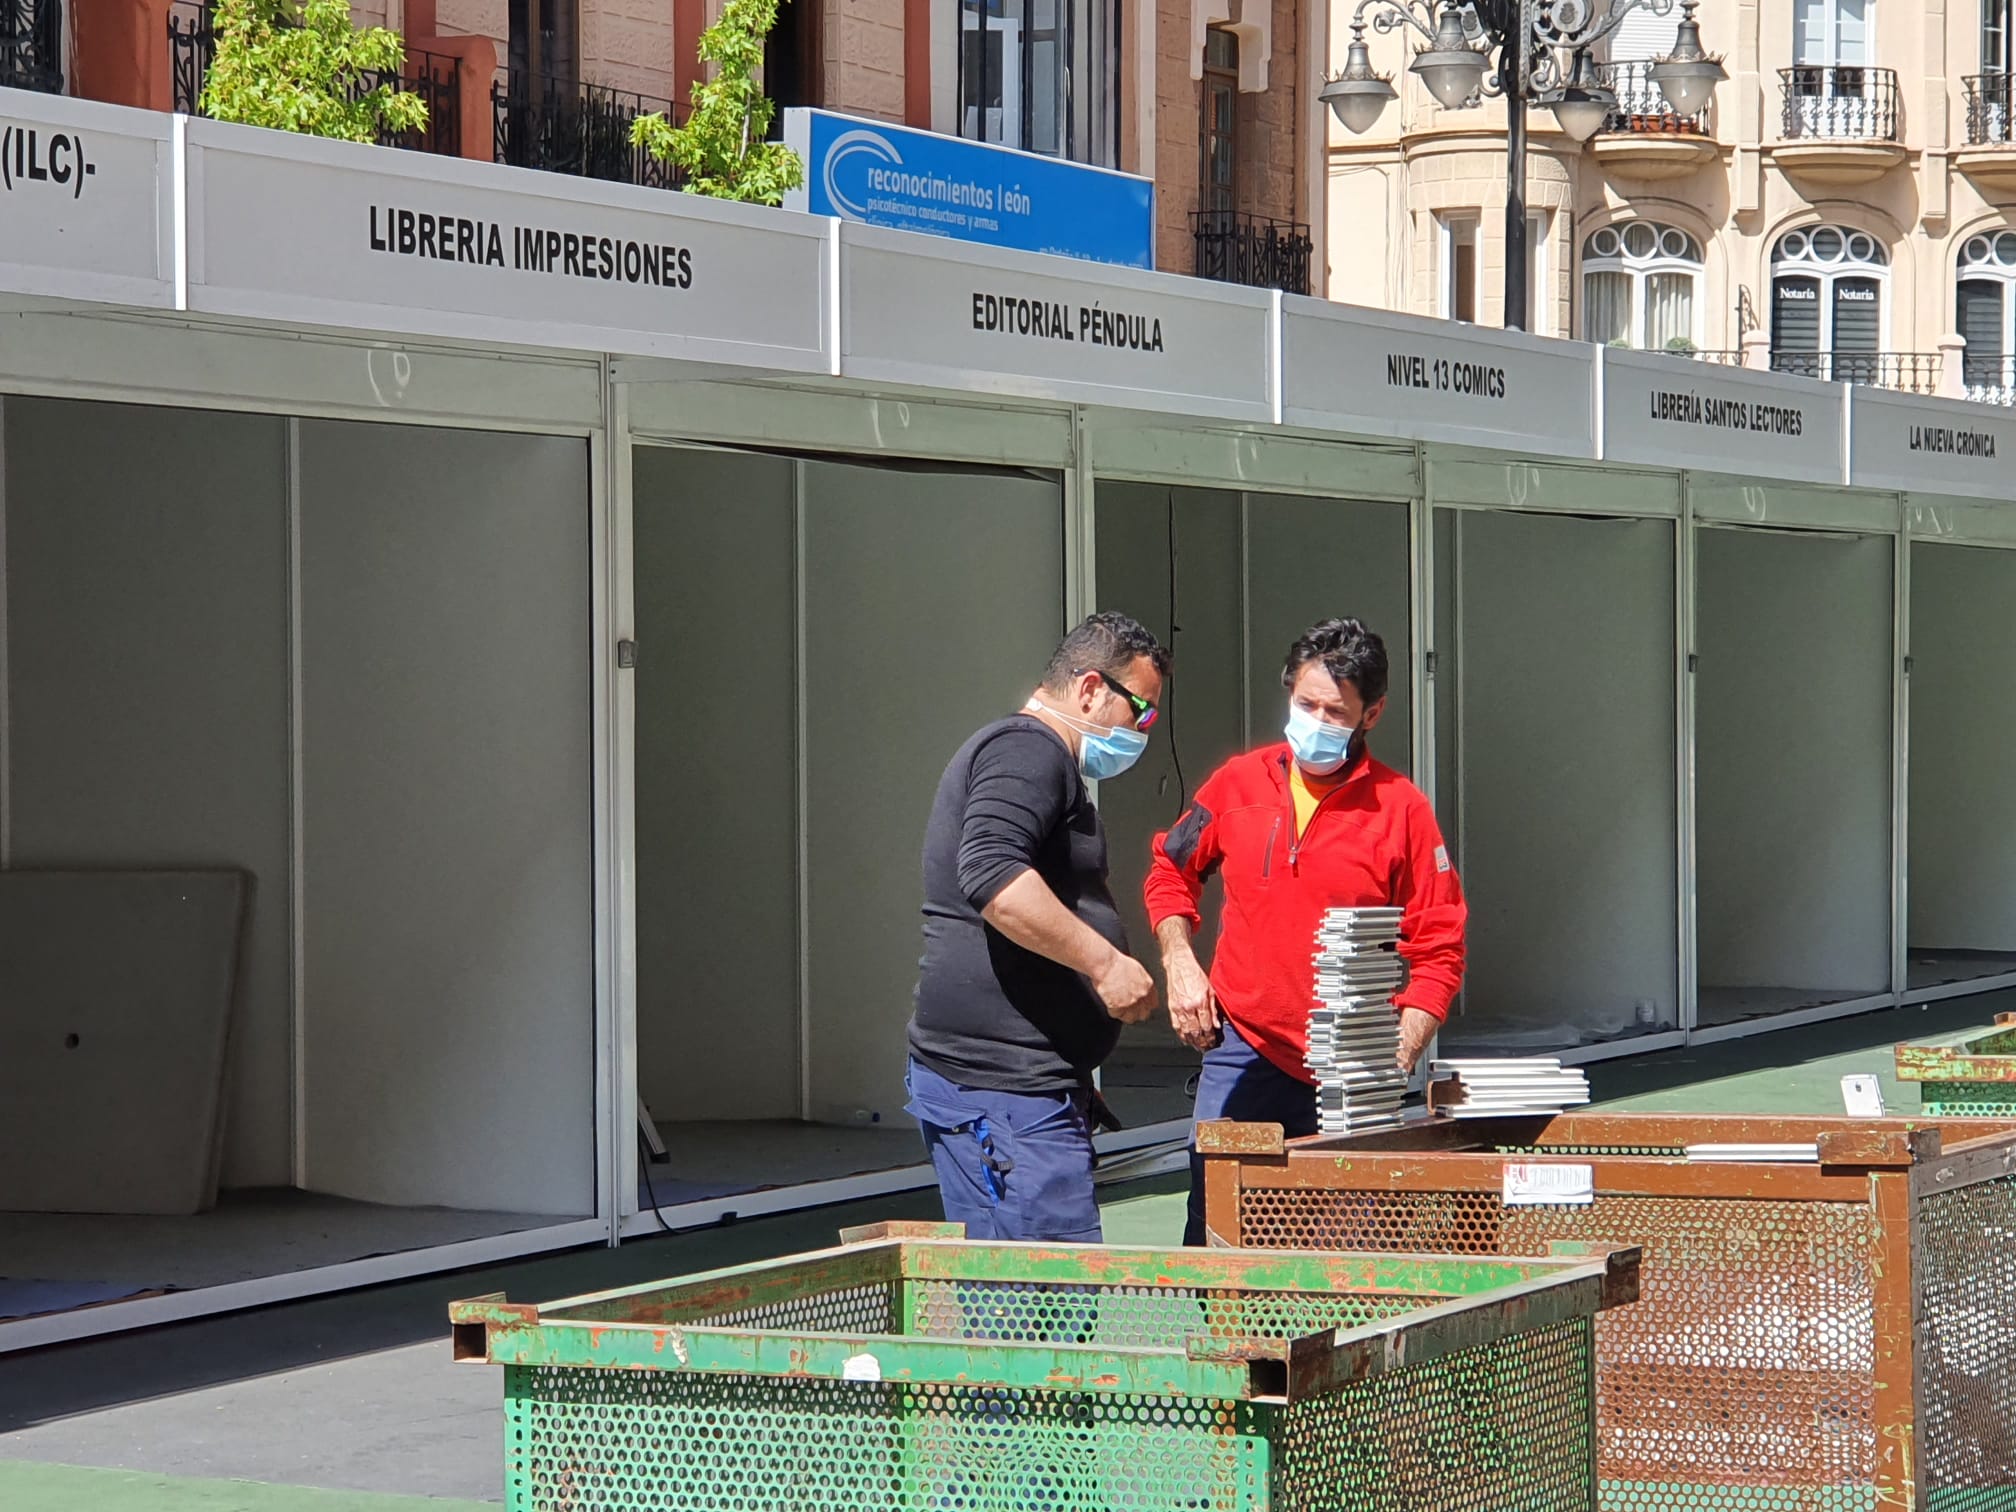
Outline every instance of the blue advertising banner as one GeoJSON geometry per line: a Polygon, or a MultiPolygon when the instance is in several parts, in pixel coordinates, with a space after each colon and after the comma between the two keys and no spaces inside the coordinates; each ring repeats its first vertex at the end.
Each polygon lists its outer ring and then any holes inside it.
{"type": "Polygon", "coordinates": [[[786,110],[785,141],[806,161],[806,186],[786,198],[786,207],[870,225],[1145,269],[1152,268],[1153,184],[1146,178],[978,142],[812,109],[786,110]]]}

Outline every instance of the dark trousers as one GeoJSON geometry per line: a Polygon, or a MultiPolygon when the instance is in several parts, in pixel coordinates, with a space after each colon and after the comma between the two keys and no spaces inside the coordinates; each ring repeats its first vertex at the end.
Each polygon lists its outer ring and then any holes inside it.
{"type": "Polygon", "coordinates": [[[1094,1152],[1089,1117],[1090,1089],[1035,1094],[960,1087],[912,1059],[905,1080],[911,1097],[906,1110],[918,1120],[938,1180],[947,1221],[965,1223],[968,1238],[1090,1244],[1101,1243],[1102,1231],[1093,1183],[1094,1152]]]}
{"type": "MultiPolygon", "coordinates": [[[[1289,1138],[1317,1133],[1318,1117],[1315,1085],[1285,1073],[1257,1051],[1228,1020],[1221,1044],[1206,1052],[1199,1077],[1194,1116],[1196,1121],[1234,1120],[1280,1124],[1289,1138]]],[[[1205,1244],[1205,1203],[1203,1163],[1193,1144],[1190,1154],[1191,1181],[1184,1244],[1191,1247],[1205,1244]]]]}

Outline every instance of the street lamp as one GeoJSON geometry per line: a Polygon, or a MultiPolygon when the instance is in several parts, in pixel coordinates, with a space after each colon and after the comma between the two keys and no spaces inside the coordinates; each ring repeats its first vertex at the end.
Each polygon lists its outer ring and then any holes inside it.
{"type": "MultiPolygon", "coordinates": [[[[1527,328],[1526,114],[1529,104],[1551,107],[1562,130],[1578,143],[1593,137],[1618,102],[1598,77],[1592,51],[1635,10],[1670,15],[1677,0],[1361,0],[1352,19],[1352,38],[1343,72],[1325,85],[1320,95],[1346,129],[1357,135],[1369,129],[1396,95],[1390,77],[1373,71],[1365,38],[1367,21],[1382,34],[1409,26],[1425,40],[1409,67],[1444,109],[1457,109],[1481,95],[1506,98],[1508,116],[1505,287],[1505,328],[1527,328]]],[[[1692,115],[1704,107],[1727,71],[1702,48],[1694,0],[1682,0],[1674,52],[1654,61],[1647,74],[1679,115],[1692,115]]]]}

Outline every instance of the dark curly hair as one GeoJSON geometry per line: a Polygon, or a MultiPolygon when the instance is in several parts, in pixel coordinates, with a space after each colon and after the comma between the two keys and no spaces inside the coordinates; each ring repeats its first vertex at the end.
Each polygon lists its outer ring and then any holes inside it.
{"type": "Polygon", "coordinates": [[[1389,677],[1388,657],[1382,638],[1357,618],[1332,618],[1310,627],[1290,648],[1284,665],[1283,686],[1292,689],[1301,670],[1311,662],[1321,662],[1327,672],[1341,685],[1350,682],[1368,707],[1387,696],[1389,677]]]}
{"type": "Polygon", "coordinates": [[[1167,677],[1173,662],[1172,652],[1135,619],[1116,611],[1103,611],[1092,615],[1065,636],[1050,659],[1043,686],[1052,693],[1065,693],[1074,675],[1095,670],[1117,679],[1131,669],[1137,658],[1148,657],[1158,673],[1167,677]]]}

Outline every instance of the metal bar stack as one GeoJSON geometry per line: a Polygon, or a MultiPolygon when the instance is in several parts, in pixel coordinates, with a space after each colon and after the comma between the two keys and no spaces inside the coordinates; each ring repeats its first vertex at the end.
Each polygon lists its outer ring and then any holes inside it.
{"type": "Polygon", "coordinates": [[[1316,1079],[1320,1133],[1350,1133],[1398,1127],[1408,1079],[1398,1065],[1398,1022],[1392,999],[1404,981],[1405,967],[1397,951],[1402,910],[1396,906],[1328,909],[1317,932],[1314,960],[1314,1005],[1310,1012],[1305,1066],[1316,1079]]]}
{"type": "Polygon", "coordinates": [[[1563,1067],[1556,1057],[1465,1059],[1438,1060],[1431,1063],[1432,1078],[1454,1077],[1457,1095],[1432,1099],[1437,1111],[1458,1118],[1501,1117],[1511,1115],[1558,1115],[1570,1107],[1585,1105],[1591,1100],[1586,1073],[1563,1067]]]}

